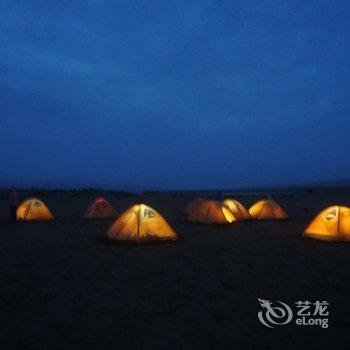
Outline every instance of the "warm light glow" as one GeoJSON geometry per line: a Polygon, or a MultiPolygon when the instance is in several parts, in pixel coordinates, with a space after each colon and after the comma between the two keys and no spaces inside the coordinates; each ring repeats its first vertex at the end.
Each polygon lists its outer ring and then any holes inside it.
{"type": "Polygon", "coordinates": [[[233,214],[236,220],[241,220],[241,221],[245,220],[250,219],[250,215],[246,208],[238,201],[233,199],[227,199],[223,201],[223,205],[224,205],[230,209],[230,210],[233,214]]]}
{"type": "Polygon", "coordinates": [[[201,223],[210,224],[226,224],[234,222],[236,220],[232,212],[226,207],[219,202],[212,200],[207,200],[201,202],[198,206],[194,207],[187,217],[187,220],[201,223]]]}
{"type": "Polygon", "coordinates": [[[126,241],[133,241],[140,242],[150,240],[177,240],[177,236],[176,234],[162,216],[154,209],[144,204],[135,204],[127,210],[116,220],[108,231],[107,236],[112,239],[126,241]]]}
{"type": "Polygon", "coordinates": [[[235,218],[231,211],[227,208],[226,207],[222,207],[222,210],[226,219],[229,223],[233,223],[231,222],[235,221],[235,218]]]}
{"type": "Polygon", "coordinates": [[[324,240],[350,241],[350,208],[343,206],[332,206],[327,208],[322,211],[314,218],[310,224],[305,230],[303,236],[308,237],[324,240]]]}
{"type": "Polygon", "coordinates": [[[34,198],[30,198],[32,199],[28,199],[21,203],[17,210],[17,220],[22,221],[47,220],[54,220],[53,216],[50,211],[44,203],[38,199],[34,198]]]}
{"type": "Polygon", "coordinates": [[[288,216],[284,210],[275,202],[274,201],[265,199],[266,200],[261,200],[257,202],[249,209],[249,213],[253,219],[260,220],[279,220],[288,218],[288,216]]]}

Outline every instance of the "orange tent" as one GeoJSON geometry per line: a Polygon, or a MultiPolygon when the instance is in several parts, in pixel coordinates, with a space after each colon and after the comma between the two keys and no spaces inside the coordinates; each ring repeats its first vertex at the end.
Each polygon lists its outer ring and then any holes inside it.
{"type": "Polygon", "coordinates": [[[227,206],[231,211],[234,215],[234,216],[237,220],[241,221],[245,220],[250,219],[250,215],[246,208],[238,201],[230,198],[223,201],[223,205],[227,206]]]}
{"type": "Polygon", "coordinates": [[[117,215],[116,211],[114,208],[105,198],[101,197],[100,197],[95,200],[87,210],[84,215],[83,218],[88,219],[96,219],[115,218],[117,215]]]}
{"type": "Polygon", "coordinates": [[[317,239],[325,240],[348,241],[350,240],[350,208],[343,206],[332,206],[327,208],[322,211],[314,218],[310,224],[305,230],[303,234],[304,237],[309,237],[317,239]]]}
{"type": "Polygon", "coordinates": [[[249,209],[249,215],[250,213],[252,219],[261,220],[279,220],[288,218],[288,216],[284,210],[275,202],[272,200],[265,199],[257,202],[249,209]]]}
{"type": "Polygon", "coordinates": [[[234,222],[236,220],[233,214],[227,207],[223,205],[219,202],[212,200],[206,200],[193,209],[191,213],[188,215],[187,220],[201,223],[210,224],[218,223],[219,224],[226,224],[234,222]]]}
{"type": "Polygon", "coordinates": [[[44,220],[54,220],[54,218],[50,211],[44,203],[40,200],[35,198],[30,198],[32,199],[28,199],[21,203],[17,210],[17,220],[21,221],[44,220]]]}
{"type": "Polygon", "coordinates": [[[127,210],[116,220],[108,231],[107,236],[112,239],[123,241],[133,241],[140,242],[152,240],[177,240],[177,236],[176,234],[162,216],[152,208],[144,204],[137,204],[127,210]]]}
{"type": "Polygon", "coordinates": [[[189,215],[193,210],[195,208],[205,201],[205,199],[201,198],[197,198],[193,200],[185,207],[184,213],[185,215],[189,215]]]}

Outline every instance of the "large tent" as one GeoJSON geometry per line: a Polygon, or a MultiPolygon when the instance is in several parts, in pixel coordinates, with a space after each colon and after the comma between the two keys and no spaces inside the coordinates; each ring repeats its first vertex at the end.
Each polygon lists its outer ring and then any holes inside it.
{"type": "Polygon", "coordinates": [[[185,215],[189,215],[192,211],[202,203],[206,200],[202,198],[197,198],[193,200],[185,207],[184,213],[185,215]]]}
{"type": "Polygon", "coordinates": [[[314,218],[310,224],[305,230],[303,236],[323,240],[350,241],[350,208],[348,207],[335,205],[327,208],[322,211],[314,218]]]}
{"type": "Polygon", "coordinates": [[[234,215],[235,218],[239,221],[243,221],[249,219],[250,219],[250,215],[246,208],[238,201],[230,198],[223,201],[223,205],[227,206],[234,215]]]}
{"type": "Polygon", "coordinates": [[[227,207],[223,205],[219,202],[212,200],[206,200],[193,209],[189,215],[188,214],[187,220],[190,221],[208,224],[228,224],[234,222],[236,220],[233,214],[227,207]]]}
{"type": "Polygon", "coordinates": [[[172,241],[177,240],[177,235],[161,215],[154,209],[144,204],[137,204],[127,210],[116,220],[108,231],[107,236],[112,239],[123,241],[133,241],[140,242],[154,240],[170,240],[172,241]]]}
{"type": "Polygon", "coordinates": [[[28,199],[21,203],[17,210],[17,220],[22,221],[45,220],[54,220],[54,218],[47,206],[40,200],[35,198],[30,198],[32,199],[28,199]]]}
{"type": "Polygon", "coordinates": [[[95,199],[95,200],[87,210],[84,215],[83,218],[88,219],[98,219],[115,218],[117,215],[117,213],[113,206],[104,198],[100,197],[95,199]]]}
{"type": "Polygon", "coordinates": [[[264,199],[257,202],[249,209],[249,213],[252,219],[261,220],[279,220],[288,218],[288,216],[284,210],[274,201],[270,199],[264,199]]]}

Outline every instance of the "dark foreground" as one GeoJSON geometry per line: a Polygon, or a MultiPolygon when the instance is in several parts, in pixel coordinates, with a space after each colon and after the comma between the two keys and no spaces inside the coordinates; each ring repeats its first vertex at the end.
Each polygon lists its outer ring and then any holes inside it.
{"type": "MultiPolygon", "coordinates": [[[[14,224],[8,221],[6,199],[2,198],[0,204],[0,230],[1,234],[0,255],[1,281],[0,285],[1,349],[67,349],[76,348],[99,349],[135,348],[172,349],[217,349],[221,348],[252,349],[294,349],[298,348],[345,349],[350,347],[350,243],[330,243],[301,239],[300,234],[313,215],[326,205],[340,203],[350,206],[350,193],[300,193],[274,196],[294,219],[284,222],[258,222],[240,223],[222,227],[186,223],[181,212],[190,197],[162,195],[133,196],[107,195],[120,213],[133,203],[142,201],[154,207],[165,217],[182,239],[177,243],[158,245],[134,245],[108,246],[97,243],[96,236],[105,232],[113,221],[85,221],[78,218],[98,193],[51,193],[39,195],[47,204],[58,219],[54,222],[28,223],[14,224]],[[293,307],[295,301],[329,301],[329,328],[298,326],[292,323],[271,329],[264,327],[258,320],[257,314],[261,309],[257,298],[282,301],[293,307]]],[[[251,205],[258,196],[239,197],[245,205],[251,205]]]]}

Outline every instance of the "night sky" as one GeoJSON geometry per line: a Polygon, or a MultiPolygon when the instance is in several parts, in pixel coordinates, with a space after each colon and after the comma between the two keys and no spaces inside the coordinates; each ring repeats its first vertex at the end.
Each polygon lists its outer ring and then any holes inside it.
{"type": "Polygon", "coordinates": [[[0,135],[1,141],[0,164],[0,185],[28,187],[101,187],[119,189],[164,189],[231,188],[288,185],[350,178],[350,1],[333,0],[249,1],[191,1],[145,1],[73,1],[3,1],[0,5],[0,135]]]}

